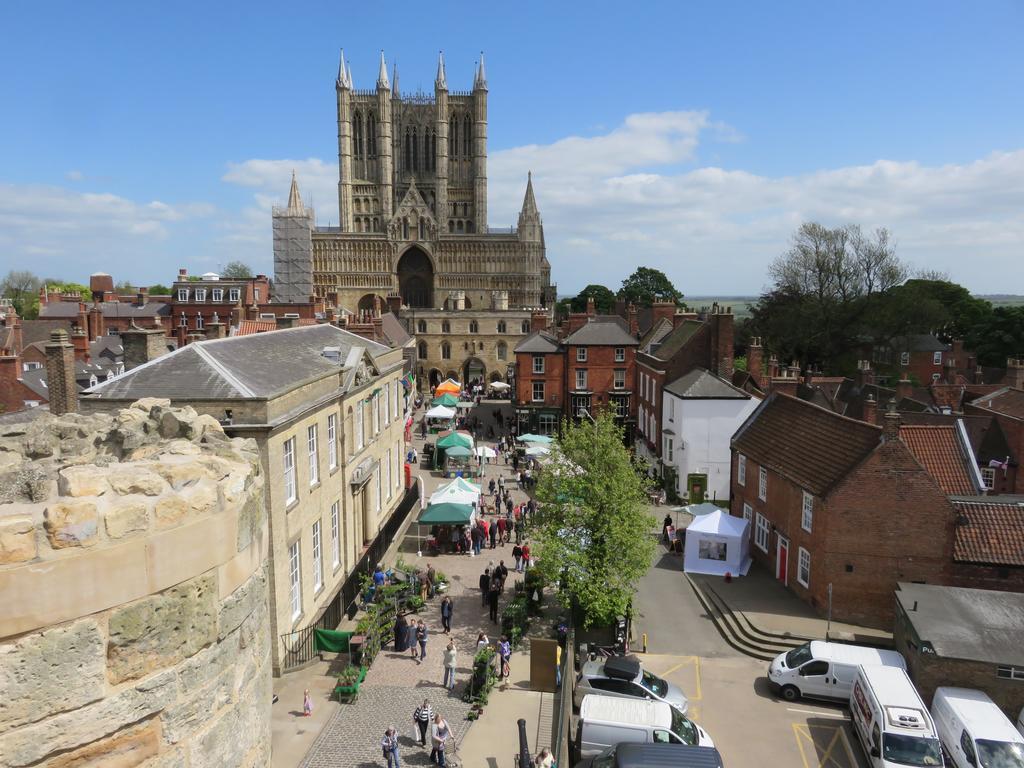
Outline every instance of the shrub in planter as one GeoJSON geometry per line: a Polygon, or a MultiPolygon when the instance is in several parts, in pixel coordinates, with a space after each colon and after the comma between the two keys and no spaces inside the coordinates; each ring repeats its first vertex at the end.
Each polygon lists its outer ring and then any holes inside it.
{"type": "Polygon", "coordinates": [[[354,665],[350,665],[342,670],[337,679],[337,685],[344,687],[354,687],[359,683],[360,679],[361,671],[360,667],[354,665]]]}
{"type": "Polygon", "coordinates": [[[417,595],[412,595],[406,599],[405,604],[407,609],[414,612],[417,612],[423,608],[425,604],[421,597],[417,595]]]}

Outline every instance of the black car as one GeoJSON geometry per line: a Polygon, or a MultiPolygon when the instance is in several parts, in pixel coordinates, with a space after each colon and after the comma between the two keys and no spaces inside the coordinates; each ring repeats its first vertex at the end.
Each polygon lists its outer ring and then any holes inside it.
{"type": "Polygon", "coordinates": [[[723,768],[721,755],[716,748],[673,744],[651,744],[623,743],[609,749],[595,757],[587,759],[577,764],[576,768],[723,768]]]}

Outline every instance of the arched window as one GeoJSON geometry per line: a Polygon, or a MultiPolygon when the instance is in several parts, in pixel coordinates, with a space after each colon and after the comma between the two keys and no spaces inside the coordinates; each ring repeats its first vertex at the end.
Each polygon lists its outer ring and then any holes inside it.
{"type": "Polygon", "coordinates": [[[497,322],[497,333],[502,334],[507,333],[507,326],[506,321],[502,320],[497,322]]]}
{"type": "Polygon", "coordinates": [[[442,332],[447,334],[451,332],[450,322],[445,319],[442,323],[442,332]]]}
{"type": "Polygon", "coordinates": [[[473,233],[474,231],[474,224],[472,220],[470,220],[466,222],[466,232],[469,233],[473,233]]]}
{"type": "Polygon", "coordinates": [[[496,347],[496,355],[498,360],[507,360],[507,346],[505,342],[499,341],[496,347]]]}
{"type": "Polygon", "coordinates": [[[471,334],[475,334],[479,333],[479,326],[477,320],[472,320],[469,324],[469,331],[471,334]]]}
{"type": "Polygon", "coordinates": [[[374,217],[373,222],[373,231],[380,231],[379,228],[379,219],[376,217],[374,217]]]}
{"type": "Polygon", "coordinates": [[[373,111],[367,112],[367,131],[366,154],[368,157],[373,158],[377,157],[376,144],[376,117],[373,111]]]}
{"type": "Polygon", "coordinates": [[[525,320],[523,320],[521,326],[521,332],[524,333],[529,333],[529,330],[530,326],[529,321],[525,320]]]}
{"type": "Polygon", "coordinates": [[[411,132],[407,127],[405,134],[404,157],[404,162],[405,170],[411,170],[412,164],[411,132]]]}
{"type": "Polygon", "coordinates": [[[196,329],[201,331],[204,327],[204,320],[202,315],[198,314],[196,317],[196,329]]]}
{"type": "Polygon", "coordinates": [[[449,220],[448,223],[448,232],[450,233],[454,233],[455,229],[455,225],[453,220],[449,220]]]}
{"type": "Polygon", "coordinates": [[[413,127],[411,136],[412,152],[412,170],[417,171],[419,170],[419,149],[417,129],[413,127]]]}
{"type": "Polygon", "coordinates": [[[425,320],[419,320],[417,323],[417,333],[427,333],[427,324],[425,320]]]}
{"type": "Polygon", "coordinates": [[[426,221],[421,217],[418,221],[418,235],[421,240],[426,238],[426,221]]]}
{"type": "Polygon", "coordinates": [[[354,153],[357,158],[362,157],[363,153],[363,131],[362,114],[360,110],[355,110],[353,118],[353,133],[354,153]]]}
{"type": "Polygon", "coordinates": [[[403,218],[402,223],[403,239],[409,239],[409,224],[407,218],[403,218]]]}
{"type": "Polygon", "coordinates": [[[428,348],[426,342],[420,342],[418,345],[418,359],[422,360],[426,360],[428,355],[428,348]]]}
{"type": "Polygon", "coordinates": [[[471,142],[472,138],[471,118],[468,114],[465,116],[463,137],[464,151],[464,155],[468,158],[472,156],[471,142]]]}
{"type": "Polygon", "coordinates": [[[362,201],[357,197],[354,201],[354,209],[356,213],[362,213],[362,201]]]}
{"type": "Polygon", "coordinates": [[[449,136],[449,157],[455,158],[458,147],[458,130],[459,122],[456,116],[450,117],[449,136]]]}
{"type": "Polygon", "coordinates": [[[463,233],[464,231],[464,224],[462,220],[458,220],[456,228],[457,229],[457,233],[463,233]]]}
{"type": "Polygon", "coordinates": [[[451,347],[448,341],[444,341],[441,345],[441,358],[447,360],[451,359],[451,347]]]}

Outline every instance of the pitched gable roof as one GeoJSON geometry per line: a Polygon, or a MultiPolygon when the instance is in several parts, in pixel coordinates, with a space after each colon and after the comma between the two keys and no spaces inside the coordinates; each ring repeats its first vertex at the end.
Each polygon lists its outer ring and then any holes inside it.
{"type": "Polygon", "coordinates": [[[1024,496],[1011,497],[986,497],[970,499],[953,499],[954,506],[961,515],[955,530],[954,551],[953,556],[955,561],[1014,566],[1024,566],[1024,496]]]}
{"type": "Polygon", "coordinates": [[[135,399],[143,397],[165,397],[175,399],[225,399],[270,398],[289,390],[301,383],[339,370],[339,361],[345,362],[356,348],[365,350],[373,357],[388,351],[387,347],[327,324],[319,324],[288,329],[193,343],[96,386],[90,392],[101,399],[135,399]],[[323,355],[324,348],[337,349],[335,360],[323,355]]]}
{"type": "Polygon", "coordinates": [[[1024,420],[1024,390],[1007,387],[992,394],[984,396],[973,401],[973,405],[1010,417],[1024,420]]]}
{"type": "Polygon", "coordinates": [[[664,390],[683,399],[749,399],[750,395],[702,368],[695,369],[665,386],[664,390]]]}
{"type": "Polygon", "coordinates": [[[624,320],[616,316],[596,316],[567,337],[564,341],[565,345],[578,346],[638,346],[638,340],[629,333],[624,320]]]}
{"type": "Polygon", "coordinates": [[[824,495],[879,445],[882,431],[879,427],[838,415],[826,409],[774,391],[751,415],[733,438],[732,445],[736,450],[819,496],[824,495]]]}
{"type": "Polygon", "coordinates": [[[706,323],[701,321],[688,319],[683,321],[657,343],[647,354],[662,360],[667,360],[688,343],[700,331],[705,327],[706,323]]]}
{"type": "Polygon", "coordinates": [[[947,495],[967,495],[976,494],[979,490],[973,476],[975,470],[972,464],[975,457],[966,455],[970,452],[969,446],[965,445],[958,434],[959,426],[954,424],[942,425],[901,425],[899,436],[902,441],[947,495]]]}
{"type": "Polygon", "coordinates": [[[533,353],[541,354],[546,353],[557,353],[560,349],[560,347],[558,339],[546,331],[536,331],[529,335],[514,348],[514,352],[533,353]]]}

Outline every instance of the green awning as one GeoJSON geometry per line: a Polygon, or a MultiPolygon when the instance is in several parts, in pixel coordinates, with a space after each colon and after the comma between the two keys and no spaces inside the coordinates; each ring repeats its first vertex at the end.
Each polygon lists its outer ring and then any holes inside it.
{"type": "Polygon", "coordinates": [[[349,631],[347,632],[323,629],[314,629],[314,644],[316,652],[323,652],[342,653],[349,651],[349,641],[354,633],[349,631]]]}
{"type": "Polygon", "coordinates": [[[438,439],[436,443],[436,448],[448,448],[457,446],[469,449],[473,447],[473,441],[470,436],[457,432],[453,432],[438,439]]]}
{"type": "Polygon", "coordinates": [[[418,519],[418,523],[423,524],[462,525],[470,523],[473,513],[472,505],[446,502],[437,504],[431,504],[422,511],[418,519]]]}
{"type": "Polygon", "coordinates": [[[473,451],[469,448],[462,446],[453,446],[445,449],[445,455],[448,457],[461,457],[463,458],[473,456],[473,451]]]}
{"type": "Polygon", "coordinates": [[[449,393],[447,393],[435,398],[431,402],[431,406],[441,405],[447,407],[454,407],[458,405],[459,401],[458,397],[449,393]]]}
{"type": "Polygon", "coordinates": [[[549,444],[553,442],[553,437],[534,434],[525,434],[516,438],[520,442],[528,443],[549,444]]]}

